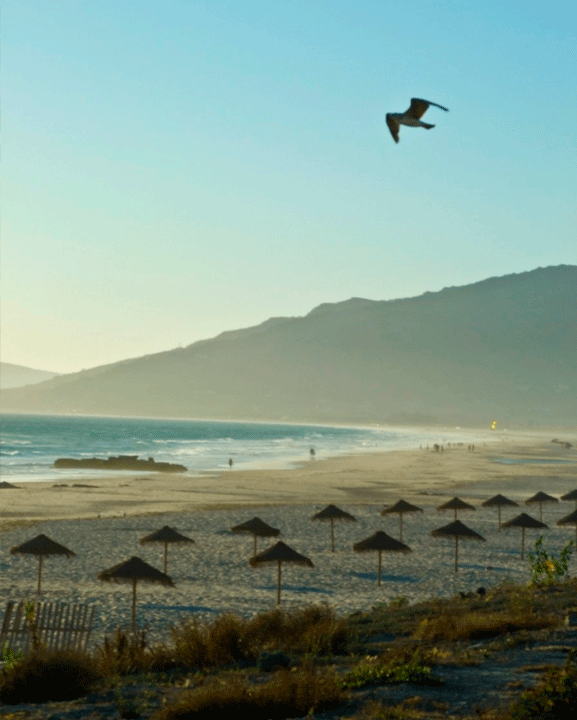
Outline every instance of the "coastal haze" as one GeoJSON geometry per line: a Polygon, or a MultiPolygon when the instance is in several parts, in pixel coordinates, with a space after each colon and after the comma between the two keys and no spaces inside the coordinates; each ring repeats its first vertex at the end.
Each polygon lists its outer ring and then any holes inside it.
{"type": "Polygon", "coordinates": [[[5,389],[38,383],[55,377],[58,373],[35,369],[10,363],[0,363],[0,389],[5,389]]]}
{"type": "Polygon", "coordinates": [[[574,399],[577,370],[577,265],[537,269],[405,299],[377,301],[358,298],[317,306],[304,317],[272,318],[257,326],[231,332],[189,346],[57,377],[36,385],[3,391],[1,409],[5,412],[77,413],[136,416],[266,420],[300,422],[382,423],[401,425],[486,425],[495,418],[502,427],[573,427],[577,418],[574,399]]]}

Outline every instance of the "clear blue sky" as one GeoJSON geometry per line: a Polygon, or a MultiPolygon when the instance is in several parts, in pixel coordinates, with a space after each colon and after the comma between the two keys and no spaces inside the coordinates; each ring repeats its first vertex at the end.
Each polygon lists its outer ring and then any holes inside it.
{"type": "Polygon", "coordinates": [[[415,0],[411,2],[286,0],[262,1],[3,0],[3,44],[2,361],[65,373],[172,348],[278,316],[304,315],[318,304],[358,297],[389,300],[550,265],[577,264],[577,3],[573,0],[474,0],[415,0]],[[414,95],[449,107],[449,114],[431,107],[424,119],[438,126],[433,130],[401,128],[401,143],[395,145],[384,122],[385,112],[405,110],[414,95]]]}

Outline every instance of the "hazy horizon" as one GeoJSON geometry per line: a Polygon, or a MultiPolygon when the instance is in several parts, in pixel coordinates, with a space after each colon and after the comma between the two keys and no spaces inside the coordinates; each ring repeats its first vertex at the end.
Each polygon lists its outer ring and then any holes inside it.
{"type": "Polygon", "coordinates": [[[441,5],[418,0],[410,5],[394,5],[365,0],[358,3],[224,2],[213,4],[168,2],[78,3],[71,0],[43,0],[30,4],[7,0],[3,5],[3,53],[2,362],[67,373],[176,348],[279,316],[304,316],[317,305],[358,297],[381,300],[410,297],[540,267],[577,264],[576,164],[575,41],[577,6],[569,1],[466,4],[453,0],[441,5]],[[450,108],[448,113],[431,107],[423,119],[437,126],[432,130],[401,128],[401,142],[395,146],[385,123],[385,113],[406,110],[411,97],[422,97],[450,108]]]}

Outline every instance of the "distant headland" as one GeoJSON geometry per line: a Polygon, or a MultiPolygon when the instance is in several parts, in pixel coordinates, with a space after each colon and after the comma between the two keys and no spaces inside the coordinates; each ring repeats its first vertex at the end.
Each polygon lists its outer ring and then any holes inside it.
{"type": "Polygon", "coordinates": [[[111,456],[106,459],[96,458],[97,457],[80,459],[70,458],[60,458],[55,461],[53,467],[63,469],[82,469],[117,470],[152,471],[161,472],[185,472],[188,468],[182,465],[165,462],[157,462],[151,457],[146,460],[137,458],[138,456],[121,455],[117,456],[111,456]]]}

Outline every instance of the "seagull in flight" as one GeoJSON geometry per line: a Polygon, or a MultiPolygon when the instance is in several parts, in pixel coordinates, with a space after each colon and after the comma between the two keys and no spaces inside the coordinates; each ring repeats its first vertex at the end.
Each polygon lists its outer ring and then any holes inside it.
{"type": "Polygon", "coordinates": [[[422,127],[428,129],[434,128],[436,126],[421,121],[420,119],[431,105],[448,112],[448,109],[434,102],[416,98],[412,98],[409,109],[403,113],[387,113],[386,120],[388,127],[395,142],[399,143],[399,133],[400,125],[404,125],[414,127],[422,127]]]}

